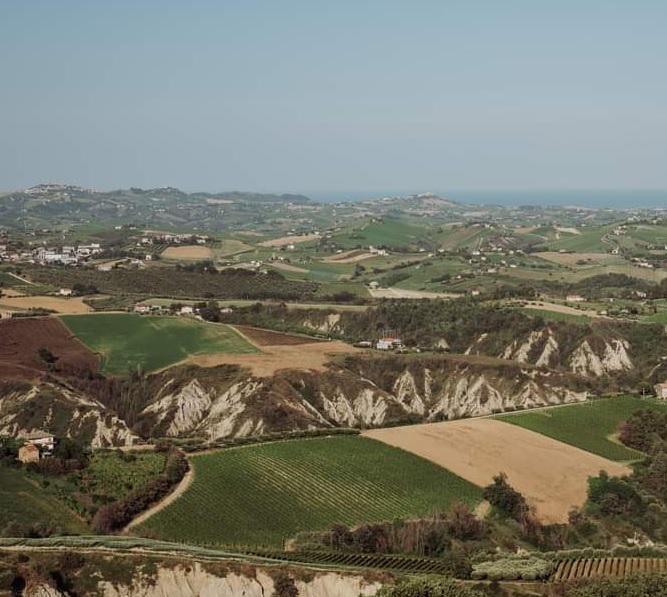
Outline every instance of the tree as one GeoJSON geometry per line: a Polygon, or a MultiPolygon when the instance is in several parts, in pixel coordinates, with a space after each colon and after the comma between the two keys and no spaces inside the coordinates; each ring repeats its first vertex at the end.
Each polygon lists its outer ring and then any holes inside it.
{"type": "Polygon", "coordinates": [[[60,358],[53,354],[49,349],[45,347],[40,347],[37,352],[40,359],[49,366],[53,366],[60,358]]]}
{"type": "Polygon", "coordinates": [[[505,473],[500,473],[493,478],[493,483],[483,489],[483,497],[496,509],[506,515],[518,521],[522,521],[529,512],[529,507],[524,497],[509,484],[505,473]]]}
{"type": "Polygon", "coordinates": [[[456,539],[461,540],[469,540],[480,539],[486,532],[486,526],[482,520],[478,519],[466,504],[459,502],[452,506],[447,515],[447,530],[450,535],[456,539]]]}
{"type": "Polygon", "coordinates": [[[294,580],[285,572],[280,572],[274,580],[274,588],[273,597],[298,597],[299,592],[294,580]]]}

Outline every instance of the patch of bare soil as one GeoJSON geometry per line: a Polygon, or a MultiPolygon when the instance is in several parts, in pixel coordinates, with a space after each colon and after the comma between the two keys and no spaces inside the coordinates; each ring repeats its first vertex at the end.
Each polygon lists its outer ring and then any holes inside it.
{"type": "Polygon", "coordinates": [[[184,246],[171,246],[166,248],[162,253],[162,257],[166,259],[187,260],[202,260],[211,259],[213,254],[210,248],[202,245],[188,245],[184,246]]]}
{"type": "Polygon", "coordinates": [[[278,247],[310,241],[320,238],[320,236],[316,234],[305,234],[303,235],[296,235],[286,236],[261,242],[258,246],[267,247],[278,247]]]}
{"type": "Polygon", "coordinates": [[[560,265],[571,266],[577,265],[579,261],[588,262],[598,264],[613,263],[621,261],[619,257],[608,253],[586,253],[582,252],[578,253],[561,253],[552,251],[534,253],[534,255],[543,259],[556,263],[560,265]]]}
{"type": "Polygon", "coordinates": [[[235,325],[234,328],[238,331],[250,342],[258,347],[284,345],[296,345],[316,343],[320,341],[308,336],[280,332],[244,325],[235,325]]]}
{"type": "Polygon", "coordinates": [[[587,496],[587,479],[603,470],[612,475],[628,475],[631,471],[628,467],[520,427],[489,418],[479,418],[366,431],[364,435],[411,452],[437,464],[481,487],[491,484],[492,477],[500,472],[506,473],[510,484],[524,495],[540,520],[546,523],[561,523],[566,521],[570,510],[583,505],[587,496]]]}
{"type": "Polygon", "coordinates": [[[271,377],[278,371],[288,369],[296,369],[322,371],[335,355],[356,353],[358,349],[339,341],[330,342],[314,342],[302,344],[261,345],[262,352],[258,354],[223,354],[197,355],[189,358],[188,362],[204,367],[212,367],[224,364],[233,364],[249,368],[254,376],[261,377],[271,377]]]}

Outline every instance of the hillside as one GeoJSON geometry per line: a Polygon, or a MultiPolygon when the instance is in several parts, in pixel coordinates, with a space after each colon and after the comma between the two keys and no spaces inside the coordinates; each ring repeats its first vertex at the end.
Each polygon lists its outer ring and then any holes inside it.
{"type": "Polygon", "coordinates": [[[375,307],[359,312],[338,312],[319,309],[287,310],[281,307],[256,306],[251,309],[239,309],[224,317],[225,321],[244,323],[250,318],[266,327],[331,335],[352,342],[377,339],[385,334],[400,337],[407,346],[431,350],[443,350],[465,355],[480,355],[569,372],[588,377],[610,376],[604,382],[632,388],[644,380],[659,382],[667,375],[667,364],[662,357],[667,355],[667,335],[663,326],[656,324],[642,324],[601,319],[590,321],[546,321],[541,316],[495,305],[485,305],[469,300],[444,301],[432,300],[411,301],[387,300],[375,307]]]}
{"type": "Polygon", "coordinates": [[[283,206],[309,204],[309,198],[302,195],[292,194],[267,194],[237,191],[218,193],[188,193],[172,187],[149,189],[132,188],[107,191],[97,191],[72,185],[43,184],[0,196],[0,227],[14,228],[18,223],[36,227],[94,223],[108,226],[120,223],[171,227],[187,225],[191,227],[209,229],[220,229],[237,220],[246,219],[256,206],[264,206],[268,213],[283,206]]]}
{"type": "Polygon", "coordinates": [[[344,426],[365,427],[462,417],[583,400],[594,384],[576,375],[481,358],[368,356],[352,356],[319,372],[293,369],[284,370],[263,378],[255,377],[247,370],[234,365],[212,367],[182,366],[144,377],[114,380],[100,377],[73,379],[66,382],[21,382],[0,385],[0,433],[16,434],[19,430],[44,428],[60,435],[71,434],[95,445],[122,445],[135,441],[135,437],[197,437],[206,440],[253,435],[276,431],[344,426]],[[50,413],[55,409],[61,416],[52,418],[50,413]]]}
{"type": "Polygon", "coordinates": [[[169,540],[197,544],[233,544],[282,546],[283,542],[301,531],[322,531],[337,523],[351,524],[429,514],[434,510],[443,510],[459,499],[474,507],[481,498],[481,491],[475,486],[429,462],[376,441],[356,436],[337,437],[298,440],[235,448],[192,457],[195,481],[176,502],[148,519],[136,532],[169,540]],[[221,502],[225,504],[224,510],[218,509],[221,502]]]}

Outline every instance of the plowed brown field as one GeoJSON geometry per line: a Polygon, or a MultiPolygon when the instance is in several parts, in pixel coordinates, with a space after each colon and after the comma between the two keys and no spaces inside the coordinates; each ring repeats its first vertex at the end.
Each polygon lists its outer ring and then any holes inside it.
{"type": "Polygon", "coordinates": [[[56,368],[74,371],[88,369],[97,370],[99,364],[97,356],[76,339],[57,317],[41,317],[39,318],[26,318],[6,319],[0,321],[0,378],[19,378],[30,379],[41,376],[47,369],[47,365],[38,354],[39,348],[45,348],[58,358],[56,368]]]}

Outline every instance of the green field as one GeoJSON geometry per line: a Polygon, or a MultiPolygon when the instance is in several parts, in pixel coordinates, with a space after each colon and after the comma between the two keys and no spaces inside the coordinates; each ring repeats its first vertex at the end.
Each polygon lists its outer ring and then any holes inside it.
{"type": "Polygon", "coordinates": [[[164,453],[148,452],[140,452],[120,453],[116,451],[97,451],[92,455],[88,467],[79,473],[78,486],[88,494],[100,495],[115,499],[120,499],[124,497],[130,492],[143,486],[162,473],[166,457],[164,453]]]}
{"type": "Polygon", "coordinates": [[[139,366],[145,371],[156,370],[173,364],[191,355],[225,352],[230,353],[249,353],[256,352],[255,348],[228,326],[205,323],[190,319],[170,317],[146,316],[131,314],[62,315],[64,322],[76,336],[94,351],[102,355],[103,371],[114,374],[122,374],[139,366]]]}
{"type": "Polygon", "coordinates": [[[232,544],[281,546],[284,540],[301,531],[324,530],[336,523],[351,524],[423,515],[445,509],[455,501],[463,501],[473,506],[482,498],[480,489],[434,464],[396,448],[359,436],[340,437],[297,440],[235,448],[192,457],[196,480],[192,486],[170,506],[149,519],[139,530],[164,539],[200,544],[232,544]]]}
{"type": "Polygon", "coordinates": [[[68,508],[55,497],[42,488],[37,482],[29,478],[19,469],[10,468],[4,465],[0,465],[0,532],[7,527],[8,522],[14,521],[26,526],[33,524],[42,524],[52,527],[62,533],[85,533],[88,527],[68,508]]]}
{"type": "Polygon", "coordinates": [[[350,248],[372,245],[377,246],[389,246],[394,247],[411,245],[427,236],[428,228],[398,219],[386,217],[382,220],[368,222],[360,227],[343,234],[336,235],[333,240],[339,247],[350,248]]]}
{"type": "Polygon", "coordinates": [[[620,423],[629,418],[636,410],[647,409],[667,411],[667,403],[661,403],[654,399],[631,396],[621,396],[559,407],[548,408],[527,412],[498,416],[500,420],[523,427],[615,461],[632,461],[642,457],[639,452],[626,447],[613,439],[620,423]]]}

